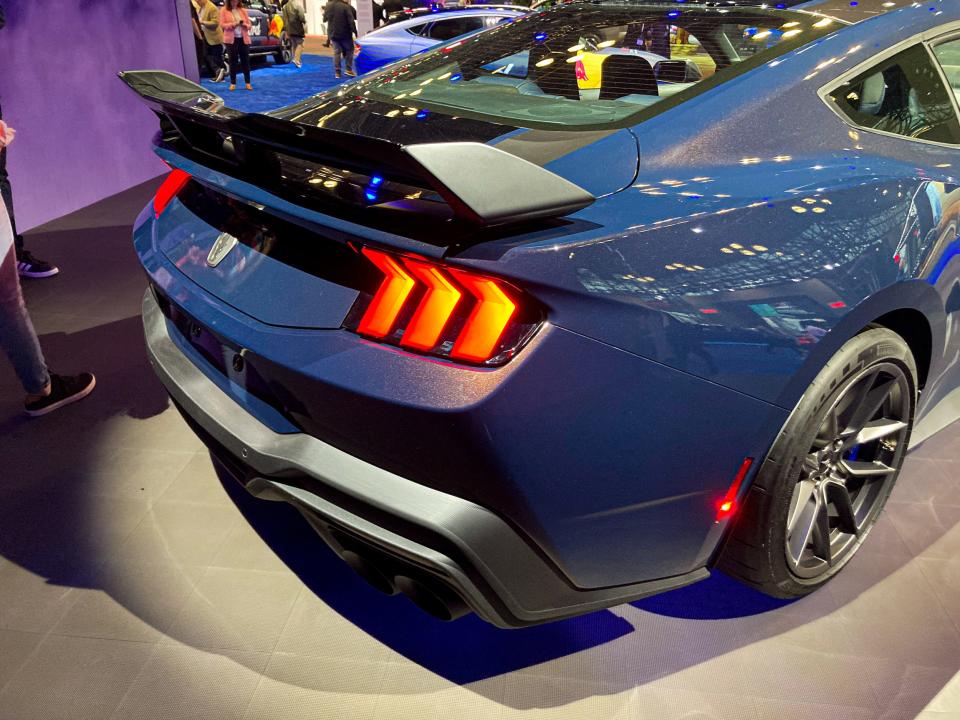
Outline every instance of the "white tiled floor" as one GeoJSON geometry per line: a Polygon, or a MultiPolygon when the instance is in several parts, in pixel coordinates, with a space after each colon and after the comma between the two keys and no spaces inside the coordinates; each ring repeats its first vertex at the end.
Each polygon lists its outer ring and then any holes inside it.
{"type": "MultiPolygon", "coordinates": [[[[791,720],[959,720],[960,704],[960,426],[947,429],[913,454],[881,522],[861,553],[832,585],[792,605],[767,601],[720,577],[665,597],[538,629],[499,631],[470,618],[446,626],[424,617],[403,599],[378,596],[336,561],[290,509],[228,493],[200,445],[169,406],[144,357],[138,314],[143,283],[124,227],[92,227],[83,217],[103,218],[102,208],[32,237],[33,250],[62,264],[61,277],[27,284],[27,297],[52,364],[65,370],[91,367],[101,383],[91,400],[38,422],[17,416],[17,387],[7,364],[0,367],[0,720],[144,718],[323,718],[444,719],[549,718],[791,720]]],[[[130,218],[149,193],[142,188],[111,201],[116,218],[130,218]]]]}

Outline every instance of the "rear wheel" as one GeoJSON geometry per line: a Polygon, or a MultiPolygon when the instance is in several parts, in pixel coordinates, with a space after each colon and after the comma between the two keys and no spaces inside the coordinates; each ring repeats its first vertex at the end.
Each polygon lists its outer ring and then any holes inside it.
{"type": "Polygon", "coordinates": [[[829,581],[851,559],[875,523],[898,476],[909,441],[916,403],[917,370],[910,348],[900,336],[884,328],[872,328],[849,340],[820,372],[781,431],[750,490],[718,563],[719,568],[767,594],[785,598],[803,596],[829,581]]]}

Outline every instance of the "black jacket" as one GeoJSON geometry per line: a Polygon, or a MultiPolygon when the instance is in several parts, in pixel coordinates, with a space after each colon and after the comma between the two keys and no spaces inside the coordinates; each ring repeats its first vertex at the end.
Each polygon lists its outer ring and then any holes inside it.
{"type": "Polygon", "coordinates": [[[0,5],[0,29],[2,29],[5,25],[5,15],[4,10],[2,5],[0,5]]]}
{"type": "Polygon", "coordinates": [[[388,18],[391,13],[401,13],[405,9],[402,0],[384,0],[382,10],[388,18]]]}
{"type": "Polygon", "coordinates": [[[329,38],[344,41],[350,41],[357,33],[355,18],[355,12],[352,7],[342,0],[331,0],[324,9],[324,19],[327,25],[327,33],[329,38]]]}

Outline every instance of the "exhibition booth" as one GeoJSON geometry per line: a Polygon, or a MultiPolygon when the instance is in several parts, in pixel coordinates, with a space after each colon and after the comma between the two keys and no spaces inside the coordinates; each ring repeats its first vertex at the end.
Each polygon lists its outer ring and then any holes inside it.
{"type": "Polygon", "coordinates": [[[0,141],[13,199],[0,207],[0,720],[162,718],[470,718],[951,720],[960,714],[960,423],[960,5],[877,0],[750,3],[584,1],[403,7],[380,21],[379,4],[341,0],[82,2],[50,8],[22,0],[0,0],[0,141]],[[250,46],[251,83],[206,59],[221,39],[250,46]],[[6,219],[14,211],[22,248],[6,219]]]}

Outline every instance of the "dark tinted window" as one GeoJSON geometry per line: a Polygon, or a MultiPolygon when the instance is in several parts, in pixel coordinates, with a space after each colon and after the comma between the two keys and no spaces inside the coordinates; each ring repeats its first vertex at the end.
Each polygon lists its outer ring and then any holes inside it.
{"type": "Polygon", "coordinates": [[[960,143],[960,126],[949,93],[924,46],[917,45],[892,57],[838,88],[831,94],[839,109],[857,125],[912,138],[949,143],[960,143]]]}
{"type": "Polygon", "coordinates": [[[483,25],[483,18],[479,16],[473,16],[469,17],[458,17],[439,20],[432,25],[428,31],[427,36],[434,39],[442,41],[448,40],[467,33],[482,29],[483,25]]]}

